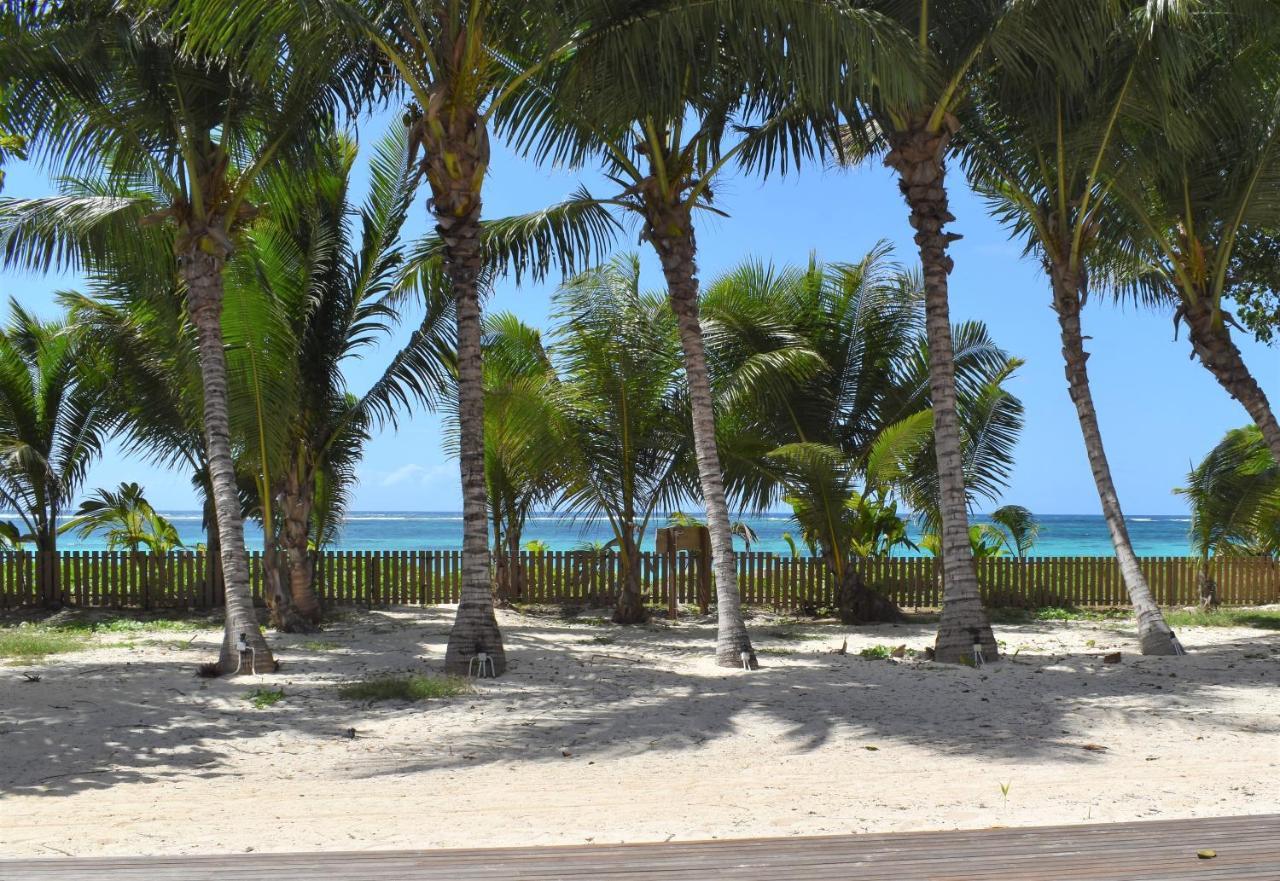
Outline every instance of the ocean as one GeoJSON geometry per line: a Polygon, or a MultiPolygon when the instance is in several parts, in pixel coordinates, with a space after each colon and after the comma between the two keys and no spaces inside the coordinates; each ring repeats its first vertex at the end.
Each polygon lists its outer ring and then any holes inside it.
{"type": "MultiPolygon", "coordinates": [[[[461,515],[456,512],[371,512],[352,512],[333,548],[345,550],[372,550],[459,549],[461,545],[461,515]]],[[[1102,516],[1042,515],[1040,536],[1031,554],[1038,556],[1110,556],[1113,550],[1102,516]]],[[[1185,556],[1191,553],[1188,534],[1189,516],[1129,516],[1127,525],[1137,554],[1147,556],[1185,556]]],[[[607,541],[611,536],[606,523],[572,519],[556,513],[531,514],[523,539],[545,541],[551,550],[572,550],[589,541],[607,541]]],[[[739,518],[751,525],[760,538],[750,550],[790,553],[781,535],[789,531],[798,538],[796,527],[789,514],[777,513],[739,518]]],[[[165,512],[188,547],[204,541],[199,512],[165,512]]],[[[68,532],[59,539],[62,550],[101,550],[106,548],[105,538],[95,535],[83,540],[68,532]]],[[[250,548],[261,547],[261,531],[252,522],[246,526],[250,548]]],[[[654,528],[665,524],[665,518],[656,518],[646,536],[644,547],[652,549],[654,528]]],[[[740,539],[734,539],[737,550],[744,549],[740,539]]],[[[918,538],[918,530],[911,528],[912,538],[918,538]]],[[[982,522],[985,518],[977,516],[973,522],[982,522]]]]}

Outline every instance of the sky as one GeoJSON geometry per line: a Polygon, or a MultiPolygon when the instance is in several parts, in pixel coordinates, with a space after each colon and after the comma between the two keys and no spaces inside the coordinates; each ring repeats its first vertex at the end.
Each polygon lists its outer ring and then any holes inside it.
{"type": "MultiPolygon", "coordinates": [[[[950,281],[952,320],[983,319],[1000,345],[1026,362],[1007,387],[1024,401],[1026,419],[1011,480],[1001,502],[1023,505],[1040,514],[1095,514],[1101,512],[1063,372],[1056,324],[1043,271],[993,219],[953,165],[950,179],[953,222],[948,229],[964,236],[951,247],[955,265],[950,281]]],[[[1191,355],[1184,331],[1175,341],[1171,314],[1093,299],[1083,314],[1095,402],[1121,502],[1127,514],[1177,514],[1187,507],[1172,491],[1226,430],[1250,422],[1244,411],[1191,355]]],[[[881,239],[893,244],[899,262],[916,262],[906,208],[889,171],[876,163],[853,169],[811,167],[798,174],[765,180],[739,175],[727,177],[715,191],[715,203],[729,218],[700,214],[697,236],[700,274],[704,283],[748,257],[779,263],[804,263],[812,252],[827,261],[857,261],[881,239]]],[[[458,468],[443,447],[441,417],[418,411],[371,440],[360,469],[354,509],[453,511],[461,508],[458,468]]],[[[610,191],[598,172],[543,168],[513,154],[496,142],[485,190],[484,216],[494,218],[536,210],[568,196],[583,182],[598,196],[610,191]]],[[[90,472],[84,490],[138,480],[157,509],[174,510],[196,508],[187,475],[168,471],[124,455],[114,445],[90,472]]],[[[57,315],[54,292],[77,287],[79,279],[70,274],[41,276],[0,269],[0,293],[45,316],[57,315]]],[[[540,285],[499,280],[485,308],[511,311],[529,323],[546,328],[556,278],[540,285]]],[[[1236,335],[1246,361],[1273,402],[1280,406],[1280,351],[1236,335]]],[[[34,197],[55,192],[50,178],[30,162],[9,164],[4,197],[34,197]]],[[[352,390],[361,391],[378,375],[397,342],[393,337],[378,351],[346,367],[352,390]]],[[[640,252],[645,286],[659,289],[662,275],[648,245],[638,242],[638,229],[628,223],[614,250],[640,252]]],[[[428,229],[425,195],[420,194],[405,235],[418,238],[428,229]]],[[[392,121],[388,115],[363,122],[358,131],[364,143],[374,143],[392,121]]],[[[363,165],[355,187],[363,191],[363,165]]]]}

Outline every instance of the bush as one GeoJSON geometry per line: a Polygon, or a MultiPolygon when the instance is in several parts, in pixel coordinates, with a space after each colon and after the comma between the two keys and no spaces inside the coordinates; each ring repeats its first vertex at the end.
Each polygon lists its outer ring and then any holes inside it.
{"type": "Polygon", "coordinates": [[[474,692],[468,680],[457,677],[438,677],[418,675],[380,677],[346,684],[339,687],[338,692],[341,697],[352,700],[368,702],[395,700],[410,702],[426,699],[440,699],[454,697],[474,692]]]}
{"type": "Polygon", "coordinates": [[[272,706],[282,700],[285,695],[283,689],[271,689],[259,688],[249,694],[246,699],[253,704],[256,709],[263,709],[272,706]]]}

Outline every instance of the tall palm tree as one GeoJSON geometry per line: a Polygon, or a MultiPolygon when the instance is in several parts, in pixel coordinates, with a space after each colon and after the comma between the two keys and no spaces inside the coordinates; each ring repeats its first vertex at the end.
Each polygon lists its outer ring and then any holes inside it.
{"type": "Polygon", "coordinates": [[[1231,335],[1233,321],[1224,302],[1235,282],[1241,255],[1253,236],[1280,227],[1280,35],[1275,4],[1212,3],[1180,22],[1177,45],[1184,57],[1175,85],[1137,109],[1122,128],[1124,150],[1132,158],[1107,182],[1120,208],[1116,218],[1130,262],[1139,268],[1132,285],[1141,292],[1175,300],[1175,322],[1186,323],[1194,356],[1250,415],[1274,455],[1280,458],[1280,424],[1269,399],[1250,371],[1231,335]]]}
{"type": "Polygon", "coordinates": [[[58,519],[83,481],[88,468],[99,455],[112,424],[95,391],[95,383],[83,381],[85,365],[83,338],[68,324],[42,321],[11,301],[9,322],[0,331],[0,502],[14,511],[41,558],[38,579],[45,602],[56,605],[61,601],[56,562],[58,519]]]}
{"type": "Polygon", "coordinates": [[[1230,431],[1189,473],[1186,486],[1175,491],[1187,498],[1192,513],[1191,538],[1193,547],[1200,560],[1200,592],[1202,607],[1217,605],[1216,586],[1212,573],[1212,559],[1223,556],[1263,556],[1280,554],[1280,468],[1255,425],[1230,431]]]}
{"type": "Polygon", "coordinates": [[[987,524],[984,531],[1009,553],[1019,559],[1025,559],[1036,542],[1039,533],[1040,525],[1033,513],[1028,509],[1019,505],[1004,505],[992,512],[990,516],[993,523],[987,524]]]}
{"type": "Polygon", "coordinates": [[[1010,0],[921,0],[915,3],[875,0],[868,5],[898,22],[904,31],[916,36],[916,68],[925,86],[919,94],[904,100],[893,95],[875,94],[850,112],[851,120],[844,141],[852,157],[883,150],[884,164],[895,172],[905,201],[923,269],[935,444],[940,493],[941,534],[945,589],[935,651],[937,660],[954,663],[970,658],[974,644],[981,644],[985,659],[998,658],[998,648],[982,605],[970,543],[949,311],[948,278],[954,263],[947,248],[960,235],[943,230],[955,218],[949,211],[945,166],[976,76],[1002,50],[1028,42],[1041,47],[1052,41],[1055,31],[1037,32],[1027,28],[1021,5],[1010,0]]]}
{"type": "MultiPolygon", "coordinates": [[[[1046,272],[1059,325],[1067,384],[1082,432],[1087,457],[1124,582],[1134,608],[1143,654],[1175,654],[1173,633],[1164,620],[1133,549],[1107,457],[1089,380],[1081,314],[1090,290],[1090,278],[1105,279],[1111,258],[1107,242],[1108,212],[1114,214],[1105,182],[1126,159],[1117,133],[1124,116],[1149,103],[1161,87],[1168,47],[1159,45],[1165,29],[1159,21],[1144,24],[1106,13],[1113,5],[1105,1],[1094,4],[1096,15],[1077,31],[1080,50],[1055,59],[1037,50],[1011,54],[981,79],[967,138],[966,163],[976,187],[987,195],[997,214],[1025,243],[1028,251],[1037,255],[1046,272]]],[[[1047,18],[1044,27],[1057,26],[1047,18]]]]}
{"type": "Polygon", "coordinates": [[[95,197],[64,196],[5,204],[0,239],[7,262],[42,268],[54,263],[100,266],[116,259],[138,260],[139,265],[164,266],[156,251],[169,244],[196,336],[203,386],[203,427],[226,585],[226,626],[218,665],[225,673],[240,669],[237,642],[242,637],[253,647],[258,668],[271,670],[275,663],[254,615],[231,445],[222,328],[224,268],[255,209],[249,200],[263,172],[274,163],[304,154],[333,111],[333,92],[325,87],[334,70],[296,65],[273,42],[273,64],[250,71],[235,53],[202,53],[189,43],[186,28],[167,28],[161,10],[92,0],[64,4],[20,3],[6,5],[0,25],[6,44],[0,77],[14,88],[10,111],[29,138],[32,155],[98,189],[95,197]],[[169,224],[172,235],[145,235],[147,225],[169,224]]]}
{"type": "MultiPolygon", "coordinates": [[[[881,244],[858,263],[824,264],[812,259],[807,267],[775,269],[750,260],[713,281],[703,304],[713,376],[722,414],[721,434],[731,492],[748,506],[761,511],[782,498],[791,503],[806,543],[819,547],[835,579],[840,617],[849,622],[897,618],[898,610],[862,582],[854,558],[882,554],[907,538],[890,496],[904,497],[916,510],[937,512],[937,467],[932,457],[929,364],[919,279],[891,262],[890,250],[881,244]]],[[[965,437],[963,461],[970,490],[992,497],[1008,474],[1012,442],[1020,425],[1020,406],[1000,387],[1013,363],[979,324],[956,326],[956,364],[965,437]]]]}
{"type": "Polygon", "coordinates": [[[607,519],[620,557],[621,581],[613,617],[617,623],[637,623],[648,618],[641,597],[639,557],[641,543],[655,510],[672,505],[693,489],[687,425],[687,401],[679,374],[681,355],[673,316],[663,296],[641,292],[639,259],[629,254],[565,283],[555,297],[559,324],[554,333],[551,354],[559,376],[553,401],[564,417],[567,460],[565,488],[559,502],[572,512],[607,519]]]}
{"type": "Polygon", "coordinates": [[[882,70],[861,63],[871,58],[905,58],[897,30],[880,16],[836,3],[766,2],[658,5],[650,14],[621,4],[631,25],[627,35],[648,53],[619,59],[619,40],[584,42],[550,88],[525,90],[511,124],[538,159],[578,165],[597,159],[618,190],[600,201],[637,220],[660,261],[681,339],[701,492],[710,536],[717,596],[717,662],[725,667],[757,664],[741,611],[721,456],[716,441],[715,413],[700,319],[695,216],[701,212],[724,213],[711,203],[720,179],[736,167],[767,172],[819,157],[836,138],[830,108],[859,88],[869,92],[872,84],[895,95],[902,78],[891,63],[882,70]],[[617,75],[618,71],[644,70],[646,76],[617,75]]]}
{"type": "MultiPolygon", "coordinates": [[[[484,466],[484,404],[480,304],[489,259],[482,216],[483,191],[490,160],[490,134],[495,116],[505,112],[513,96],[557,59],[570,55],[584,31],[581,5],[552,0],[447,4],[424,0],[387,4],[364,0],[321,0],[283,5],[272,0],[203,2],[182,2],[185,20],[197,37],[234,52],[245,51],[271,65],[275,51],[260,34],[305,34],[309,40],[310,66],[352,72],[357,87],[374,94],[407,94],[406,121],[411,129],[411,155],[430,188],[429,209],[434,220],[442,271],[453,291],[456,331],[460,469],[463,499],[463,552],[461,601],[446,651],[446,670],[464,673],[477,652],[487,654],[497,675],[505,669],[505,652],[491,601],[488,547],[488,505],[484,466]]],[[[559,250],[522,250],[513,263],[539,274],[573,250],[567,247],[559,250]]],[[[549,235],[565,245],[562,227],[549,235]]]]}

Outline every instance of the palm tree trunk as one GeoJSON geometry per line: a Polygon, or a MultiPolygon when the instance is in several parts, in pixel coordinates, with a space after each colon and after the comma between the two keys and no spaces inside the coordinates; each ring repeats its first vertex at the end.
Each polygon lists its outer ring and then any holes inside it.
{"type": "Polygon", "coordinates": [[[840,621],[845,624],[886,623],[899,622],[906,620],[900,608],[890,599],[866,584],[853,560],[846,560],[842,571],[836,566],[834,555],[824,548],[823,558],[835,582],[836,611],[840,621]]]}
{"type": "Polygon", "coordinates": [[[742,614],[728,510],[716,440],[714,410],[699,313],[699,287],[696,271],[696,247],[689,209],[682,207],[665,215],[649,219],[650,237],[661,261],[672,307],[677,319],[690,398],[695,449],[713,557],[717,606],[717,663],[722,666],[742,667],[744,651],[753,670],[758,665],[742,614]]]}
{"type": "Polygon", "coordinates": [[[313,628],[320,623],[322,616],[321,606],[314,584],[314,560],[309,546],[311,513],[313,508],[314,480],[299,477],[296,466],[289,470],[280,500],[280,511],[282,519],[282,546],[288,566],[290,599],[296,615],[313,628]]]}
{"type": "Polygon", "coordinates": [[[1214,310],[1207,298],[1202,296],[1193,301],[1184,297],[1179,312],[1186,322],[1195,354],[1229,394],[1241,403],[1261,432],[1274,458],[1280,463],[1280,426],[1265,394],[1245,364],[1241,353],[1232,339],[1227,325],[1220,310],[1214,310]]]}
{"type": "Polygon", "coordinates": [[[221,326],[224,255],[206,253],[193,243],[179,258],[180,273],[187,287],[188,309],[197,335],[198,353],[202,376],[206,449],[215,510],[225,589],[225,615],[224,636],[218,664],[222,673],[231,673],[241,666],[236,642],[242,634],[254,651],[254,668],[260,672],[272,672],[276,665],[257,621],[251,593],[242,519],[230,443],[226,366],[221,326]]]}
{"type": "Polygon", "coordinates": [[[1055,265],[1052,270],[1053,306],[1059,321],[1065,370],[1070,396],[1076,409],[1091,470],[1125,585],[1135,612],[1142,653],[1148,655],[1176,655],[1172,634],[1143,574],[1131,543],[1103,444],[1088,377],[1086,363],[1089,355],[1084,348],[1080,314],[1084,296],[1083,278],[1068,268],[1055,265]]]}
{"type": "Polygon", "coordinates": [[[921,119],[918,125],[889,134],[891,148],[884,163],[898,172],[900,189],[907,201],[924,274],[926,317],[935,448],[938,463],[944,596],[935,648],[936,660],[954,663],[973,659],[973,646],[981,644],[984,660],[998,659],[998,648],[982,604],[968,533],[967,504],[957,406],[953,345],[949,315],[948,276],[954,264],[946,252],[950,242],[960,236],[942,231],[943,225],[955,219],[948,210],[944,158],[954,121],[939,132],[931,132],[921,119]]]}
{"type": "Polygon", "coordinates": [[[463,500],[462,582],[459,608],[446,650],[446,672],[467,674],[473,657],[483,651],[493,663],[494,675],[501,675],[506,669],[505,651],[493,604],[488,541],[488,504],[484,465],[484,402],[479,291],[483,259],[481,237],[481,185],[489,158],[488,136],[482,119],[475,109],[452,106],[444,99],[436,112],[443,134],[435,135],[426,125],[426,175],[431,185],[437,232],[444,245],[444,270],[452,285],[456,308],[458,406],[460,437],[460,466],[463,500]]]}
{"type": "Polygon", "coordinates": [[[630,522],[624,524],[621,546],[622,553],[621,562],[623,569],[621,576],[614,614],[612,620],[619,624],[633,624],[642,623],[648,620],[648,613],[643,603],[639,574],[639,550],[634,539],[630,522]]]}

